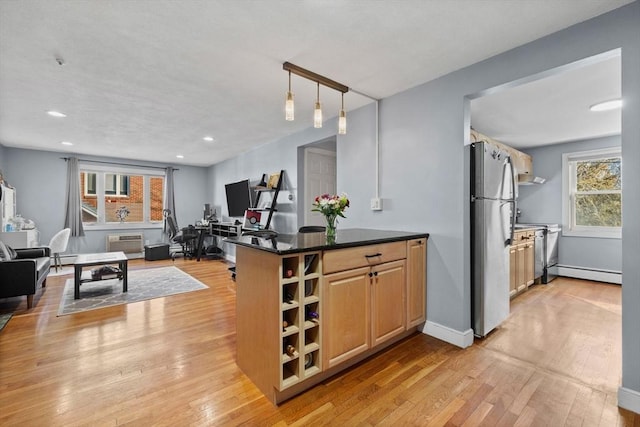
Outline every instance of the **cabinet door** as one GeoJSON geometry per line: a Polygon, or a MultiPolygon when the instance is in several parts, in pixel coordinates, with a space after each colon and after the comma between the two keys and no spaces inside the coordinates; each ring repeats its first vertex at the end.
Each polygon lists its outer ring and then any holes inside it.
{"type": "Polygon", "coordinates": [[[535,273],[534,269],[535,267],[535,258],[534,243],[531,241],[525,245],[524,250],[524,279],[527,285],[532,285],[534,281],[534,277],[535,273]]]}
{"type": "Polygon", "coordinates": [[[407,259],[407,328],[418,325],[426,320],[426,239],[418,239],[407,242],[407,259]]]}
{"type": "Polygon", "coordinates": [[[517,285],[517,246],[510,246],[510,283],[509,292],[511,298],[517,293],[518,286],[517,285]]]}
{"type": "Polygon", "coordinates": [[[332,367],[354,356],[367,350],[370,346],[370,298],[371,278],[369,277],[370,269],[366,267],[333,274],[326,275],[323,282],[322,305],[323,337],[324,369],[332,367]]]}
{"type": "Polygon", "coordinates": [[[518,244],[516,251],[516,257],[517,291],[519,292],[526,289],[525,270],[525,244],[518,244]]]}
{"type": "Polygon", "coordinates": [[[405,267],[405,261],[401,260],[380,265],[372,268],[372,276],[371,280],[372,286],[371,312],[372,344],[374,346],[381,343],[394,336],[401,333],[405,330],[405,292],[406,288],[405,267]]]}

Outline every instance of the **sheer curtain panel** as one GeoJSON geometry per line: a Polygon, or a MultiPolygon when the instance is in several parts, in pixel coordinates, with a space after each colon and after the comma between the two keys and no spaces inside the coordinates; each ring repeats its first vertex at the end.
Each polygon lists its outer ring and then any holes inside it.
{"type": "Polygon", "coordinates": [[[67,174],[66,195],[65,208],[66,206],[65,219],[65,224],[64,228],[71,228],[71,236],[75,236],[77,237],[85,235],[83,227],[82,216],[82,210],[80,188],[80,177],[79,173],[78,158],[72,157],[67,159],[67,174]]]}
{"type": "MultiPolygon", "coordinates": [[[[165,193],[163,210],[169,210],[175,222],[177,223],[175,208],[174,185],[174,167],[167,167],[165,170],[165,193]]],[[[169,234],[170,230],[167,229],[166,217],[165,215],[164,226],[164,233],[169,234]]]]}

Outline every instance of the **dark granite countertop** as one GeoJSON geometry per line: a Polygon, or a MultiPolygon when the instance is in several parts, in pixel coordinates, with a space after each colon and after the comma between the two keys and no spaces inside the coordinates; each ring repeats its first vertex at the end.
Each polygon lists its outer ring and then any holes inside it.
{"type": "Polygon", "coordinates": [[[226,238],[225,242],[231,243],[266,251],[281,255],[318,250],[328,250],[369,245],[374,244],[408,240],[418,238],[429,237],[428,233],[365,229],[338,229],[335,243],[328,243],[324,232],[316,233],[279,234],[272,238],[266,238],[247,235],[243,236],[226,238]]]}

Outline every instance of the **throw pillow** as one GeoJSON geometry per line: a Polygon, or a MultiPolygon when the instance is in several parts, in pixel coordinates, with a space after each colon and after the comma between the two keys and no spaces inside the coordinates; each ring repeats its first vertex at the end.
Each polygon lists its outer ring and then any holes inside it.
{"type": "Polygon", "coordinates": [[[7,245],[5,245],[5,247],[10,256],[11,261],[12,260],[17,258],[17,253],[14,249],[7,245]]]}
{"type": "Polygon", "coordinates": [[[0,260],[2,261],[6,261],[11,259],[11,255],[8,251],[4,242],[0,241],[0,260]]]}

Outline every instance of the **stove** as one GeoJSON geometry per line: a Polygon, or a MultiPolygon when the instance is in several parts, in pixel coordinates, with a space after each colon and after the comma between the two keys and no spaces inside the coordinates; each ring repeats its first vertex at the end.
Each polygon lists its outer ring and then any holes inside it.
{"type": "Polygon", "coordinates": [[[542,284],[547,284],[557,277],[558,251],[559,237],[561,230],[561,226],[556,223],[519,223],[514,226],[516,229],[531,228],[536,228],[535,251],[535,279],[540,278],[542,284]]]}

